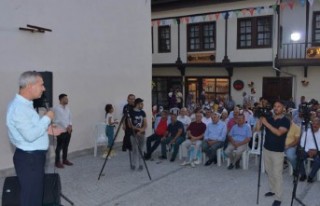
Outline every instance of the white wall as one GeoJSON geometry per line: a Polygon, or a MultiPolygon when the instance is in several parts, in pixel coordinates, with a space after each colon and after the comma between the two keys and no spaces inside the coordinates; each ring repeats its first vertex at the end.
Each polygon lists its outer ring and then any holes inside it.
{"type": "Polygon", "coordinates": [[[13,152],[7,137],[7,130],[5,126],[5,120],[6,108],[9,102],[18,90],[17,79],[22,72],[27,70],[48,71],[53,71],[53,89],[54,103],[58,104],[57,97],[62,92],[69,95],[70,107],[73,114],[74,131],[70,146],[70,152],[93,147],[92,130],[94,123],[104,119],[104,107],[107,102],[115,105],[116,111],[115,116],[120,120],[121,108],[124,104],[129,93],[133,93],[145,100],[145,108],[147,115],[151,116],[151,66],[152,62],[151,51],[150,21],[151,17],[150,0],[124,0],[120,1],[114,0],[105,1],[99,0],[88,1],[84,0],[54,1],[30,0],[2,0],[0,8],[0,69],[1,73],[0,78],[1,85],[0,114],[2,116],[0,126],[0,170],[13,167],[12,158],[13,152]],[[18,31],[18,27],[25,27],[27,23],[49,28],[54,31],[43,34],[18,31]]]}

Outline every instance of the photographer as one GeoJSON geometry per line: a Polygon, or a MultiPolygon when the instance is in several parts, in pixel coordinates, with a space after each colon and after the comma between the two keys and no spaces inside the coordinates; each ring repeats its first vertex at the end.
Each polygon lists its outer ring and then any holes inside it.
{"type": "Polygon", "coordinates": [[[274,114],[270,117],[261,117],[257,123],[256,129],[260,130],[262,126],[265,126],[265,139],[263,151],[264,162],[268,178],[271,191],[265,194],[266,197],[276,195],[275,200],[272,205],[277,206],[281,205],[283,179],[282,178],[285,145],[286,135],[289,129],[290,125],[290,121],[284,116],[284,112],[285,106],[283,102],[278,100],[274,103],[273,110],[274,114]]]}
{"type": "Polygon", "coordinates": [[[320,121],[317,117],[312,120],[312,124],[311,127],[313,128],[308,128],[307,132],[303,132],[302,137],[301,144],[301,148],[305,147],[302,156],[304,160],[304,161],[301,161],[300,166],[300,175],[301,173],[300,181],[305,181],[307,177],[304,165],[304,162],[308,157],[312,158],[314,162],[313,162],[312,166],[311,171],[308,176],[308,180],[306,180],[310,183],[311,183],[315,180],[313,180],[317,173],[320,167],[319,147],[320,143],[320,129],[319,131],[320,125],[320,121]],[[316,140],[316,145],[315,142],[315,138],[316,140]]]}

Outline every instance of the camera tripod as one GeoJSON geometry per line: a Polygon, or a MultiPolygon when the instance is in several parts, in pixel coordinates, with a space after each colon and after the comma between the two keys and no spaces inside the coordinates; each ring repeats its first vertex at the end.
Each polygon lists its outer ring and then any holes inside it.
{"type": "MultiPolygon", "coordinates": [[[[259,198],[261,182],[261,174],[262,158],[262,153],[263,141],[265,137],[265,126],[262,125],[261,129],[260,132],[261,130],[260,139],[261,137],[260,144],[260,149],[259,164],[258,177],[257,192],[257,196],[256,203],[258,206],[259,202],[259,198]]],[[[256,145],[252,145],[253,148],[256,145]]]]}
{"type": "MultiPolygon", "coordinates": [[[[137,144],[140,157],[141,157],[145,166],[149,179],[152,180],[150,174],[149,170],[146,163],[140,147],[138,143],[137,137],[133,127],[129,111],[128,112],[128,107],[127,107],[124,114],[123,115],[120,122],[112,142],[111,146],[105,159],[103,165],[101,169],[98,177],[98,181],[99,181],[101,177],[106,164],[109,158],[110,154],[112,150],[116,139],[118,135],[122,124],[127,120],[129,126],[132,130],[132,133],[134,137],[135,143],[137,144]]],[[[132,166],[131,151],[129,151],[129,156],[130,166],[132,166]]]]}
{"type": "Polygon", "coordinates": [[[301,125],[301,129],[300,140],[299,144],[297,148],[297,162],[296,167],[293,174],[294,178],[293,183],[293,188],[291,202],[291,206],[293,205],[294,200],[296,200],[300,205],[305,206],[307,206],[300,199],[296,197],[296,193],[298,185],[300,170],[300,165],[303,164],[304,158],[305,149],[308,136],[307,138],[308,125],[309,126],[310,126],[311,131],[315,144],[317,151],[319,151],[319,150],[315,137],[312,125],[311,124],[309,119],[307,118],[305,118],[305,119],[301,125]],[[303,144],[301,144],[302,142],[303,127],[304,125],[305,137],[303,144]],[[300,146],[303,145],[303,147],[300,146]]]}

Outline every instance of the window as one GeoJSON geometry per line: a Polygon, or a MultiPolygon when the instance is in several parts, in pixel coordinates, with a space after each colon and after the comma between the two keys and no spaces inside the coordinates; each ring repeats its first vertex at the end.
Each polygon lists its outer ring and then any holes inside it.
{"type": "Polygon", "coordinates": [[[151,27],[151,34],[152,48],[152,53],[154,53],[154,44],[153,31],[153,27],[151,27]]]}
{"type": "Polygon", "coordinates": [[[159,28],[158,26],[158,30],[159,46],[159,53],[166,53],[171,51],[171,37],[170,26],[160,26],[159,28]]]}
{"type": "Polygon", "coordinates": [[[201,51],[214,50],[215,48],[216,31],[216,27],[215,22],[211,22],[207,23],[193,24],[188,24],[187,30],[188,34],[188,51],[201,51]]]}
{"type": "Polygon", "coordinates": [[[312,38],[313,44],[319,45],[320,43],[320,12],[318,11],[319,12],[314,12],[313,17],[313,23],[312,34],[312,38]]]}
{"type": "Polygon", "coordinates": [[[272,43],[272,16],[263,16],[265,17],[245,18],[238,19],[238,48],[267,48],[271,47],[272,43]]]}

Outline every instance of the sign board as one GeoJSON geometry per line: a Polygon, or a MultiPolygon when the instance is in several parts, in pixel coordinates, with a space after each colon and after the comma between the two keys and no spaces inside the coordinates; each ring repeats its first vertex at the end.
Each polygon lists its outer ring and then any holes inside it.
{"type": "Polygon", "coordinates": [[[215,53],[213,52],[209,52],[211,53],[191,53],[187,54],[187,62],[190,63],[214,63],[215,61],[215,53]]]}
{"type": "Polygon", "coordinates": [[[311,48],[307,48],[306,51],[306,58],[309,59],[320,59],[320,47],[309,47],[311,48]]]}

